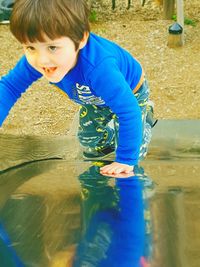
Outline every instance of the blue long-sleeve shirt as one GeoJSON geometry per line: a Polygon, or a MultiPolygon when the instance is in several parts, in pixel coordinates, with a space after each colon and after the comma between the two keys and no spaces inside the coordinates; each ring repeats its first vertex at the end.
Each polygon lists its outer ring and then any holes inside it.
{"type": "MultiPolygon", "coordinates": [[[[80,104],[90,104],[94,105],[107,106],[118,116],[119,122],[119,141],[116,153],[116,161],[122,163],[133,165],[137,164],[139,155],[139,150],[142,138],[142,125],[141,112],[136,98],[132,91],[140,85],[142,74],[142,68],[138,61],[132,57],[129,53],[114,43],[92,33],[91,32],[88,41],[85,47],[81,49],[78,56],[77,63],[73,69],[69,71],[62,80],[54,84],[65,92],[72,100],[80,104]]],[[[31,84],[42,76],[42,75],[29,64],[25,56],[23,56],[14,68],[5,76],[0,81],[0,126],[2,124],[14,104],[21,95],[31,84]]]]}

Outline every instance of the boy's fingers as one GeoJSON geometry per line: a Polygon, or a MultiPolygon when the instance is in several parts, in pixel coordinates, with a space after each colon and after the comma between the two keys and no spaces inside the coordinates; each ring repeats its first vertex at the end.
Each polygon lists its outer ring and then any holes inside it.
{"type": "Polygon", "coordinates": [[[132,172],[133,170],[133,166],[130,166],[128,165],[115,162],[114,162],[110,164],[100,168],[100,172],[106,174],[106,173],[109,174],[114,174],[127,173],[125,174],[132,172]]]}
{"type": "Polygon", "coordinates": [[[116,172],[116,168],[112,167],[109,167],[108,165],[108,167],[100,171],[104,172],[102,173],[107,173],[111,174],[116,172]]]}

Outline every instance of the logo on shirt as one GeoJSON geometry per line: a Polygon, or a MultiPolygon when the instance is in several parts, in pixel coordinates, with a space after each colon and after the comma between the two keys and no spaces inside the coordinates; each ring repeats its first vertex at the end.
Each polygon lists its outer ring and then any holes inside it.
{"type": "Polygon", "coordinates": [[[77,93],[77,97],[76,97],[75,101],[81,104],[85,104],[98,105],[103,105],[105,104],[104,100],[101,99],[101,97],[98,97],[93,94],[90,89],[89,86],[81,85],[77,83],[76,82],[76,87],[75,89],[77,93]]]}

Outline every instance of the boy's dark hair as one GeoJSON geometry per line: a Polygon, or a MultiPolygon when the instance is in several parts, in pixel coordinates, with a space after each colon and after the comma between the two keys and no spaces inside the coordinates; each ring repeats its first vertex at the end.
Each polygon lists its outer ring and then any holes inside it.
{"type": "Polygon", "coordinates": [[[46,34],[49,38],[53,40],[60,37],[65,36],[70,38],[74,43],[77,50],[80,42],[84,36],[84,32],[90,32],[89,20],[88,22],[89,10],[86,0],[16,0],[15,2],[10,20],[10,30],[20,43],[25,43],[28,41],[33,42],[38,41],[42,42],[45,41],[44,34],[46,34]]]}

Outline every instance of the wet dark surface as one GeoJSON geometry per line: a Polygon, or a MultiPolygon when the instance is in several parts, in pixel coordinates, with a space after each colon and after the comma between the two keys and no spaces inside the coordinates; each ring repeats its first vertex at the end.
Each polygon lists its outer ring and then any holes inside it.
{"type": "Polygon", "coordinates": [[[99,174],[99,167],[106,162],[83,162],[75,154],[75,143],[68,142],[66,147],[60,145],[67,139],[46,139],[31,137],[27,138],[6,136],[0,137],[1,148],[0,199],[0,267],[33,267],[91,266],[118,267],[200,267],[200,238],[200,211],[199,207],[200,187],[200,166],[198,150],[199,139],[194,133],[192,140],[185,142],[174,142],[173,149],[168,149],[164,142],[170,138],[162,138],[162,147],[154,140],[147,160],[135,168],[135,174],[125,178],[106,177],[99,174]],[[57,159],[62,158],[64,152],[65,160],[57,159]]]}

